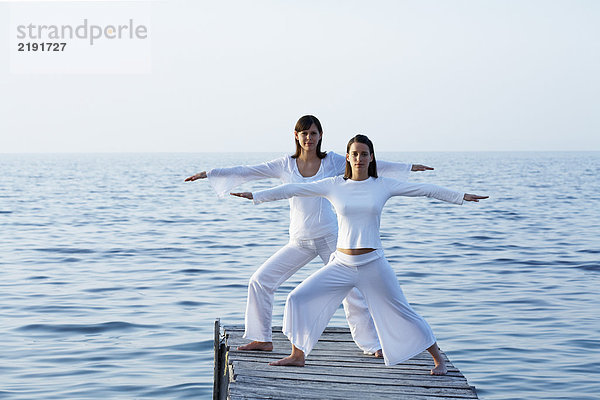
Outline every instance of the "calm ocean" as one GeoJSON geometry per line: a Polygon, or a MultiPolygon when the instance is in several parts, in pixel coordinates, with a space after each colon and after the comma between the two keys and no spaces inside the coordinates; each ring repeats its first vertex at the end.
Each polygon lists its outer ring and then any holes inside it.
{"type": "MultiPolygon", "coordinates": [[[[237,198],[217,199],[206,181],[183,183],[185,177],[210,167],[262,162],[281,154],[114,154],[0,155],[0,399],[208,399],[212,393],[213,321],[219,316],[224,324],[243,323],[247,279],[260,264],[287,241],[288,201],[259,205],[237,198]]],[[[393,198],[387,203],[381,223],[384,248],[410,303],[430,323],[442,348],[484,399],[599,399],[600,384],[600,152],[496,153],[380,153],[378,159],[423,163],[435,167],[436,171],[413,173],[411,179],[492,197],[488,200],[459,206],[422,198],[393,198]]],[[[274,325],[280,325],[286,293],[320,266],[316,259],[284,284],[275,298],[274,325]]],[[[273,187],[275,181],[262,181],[241,189],[273,187]]],[[[329,325],[346,326],[339,310],[329,325]]]]}

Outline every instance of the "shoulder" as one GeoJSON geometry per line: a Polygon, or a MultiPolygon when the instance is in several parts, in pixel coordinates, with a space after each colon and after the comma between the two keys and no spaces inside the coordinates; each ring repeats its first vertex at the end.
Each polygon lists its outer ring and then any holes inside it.
{"type": "Polygon", "coordinates": [[[295,161],[291,156],[290,154],[286,154],[278,158],[271,160],[269,163],[280,167],[287,170],[290,166],[295,161]]]}
{"type": "Polygon", "coordinates": [[[285,154],[280,157],[274,160],[275,161],[279,160],[280,161],[286,163],[290,163],[296,160],[290,155],[292,154],[285,154]]]}
{"type": "Polygon", "coordinates": [[[380,185],[389,187],[399,185],[397,184],[402,184],[403,182],[397,179],[392,178],[383,176],[377,176],[379,177],[372,179],[375,183],[380,185]]]}
{"type": "Polygon", "coordinates": [[[346,158],[343,156],[334,152],[330,151],[326,154],[325,160],[328,160],[332,162],[338,162],[342,161],[345,162],[346,158]]]}
{"type": "Polygon", "coordinates": [[[341,179],[343,182],[343,177],[342,177],[338,175],[338,176],[324,178],[318,181],[319,182],[324,182],[333,183],[337,182],[341,179]]]}
{"type": "Polygon", "coordinates": [[[333,177],[327,178],[327,179],[332,186],[338,186],[343,185],[347,183],[347,181],[342,175],[338,175],[333,177]]]}
{"type": "Polygon", "coordinates": [[[313,182],[314,184],[322,186],[332,186],[338,184],[340,179],[343,181],[343,178],[340,176],[337,176],[333,177],[329,177],[318,180],[313,182]]]}
{"type": "Polygon", "coordinates": [[[291,155],[285,154],[281,156],[270,160],[265,162],[267,164],[277,164],[282,165],[290,162],[288,161],[291,160],[291,155]]]}

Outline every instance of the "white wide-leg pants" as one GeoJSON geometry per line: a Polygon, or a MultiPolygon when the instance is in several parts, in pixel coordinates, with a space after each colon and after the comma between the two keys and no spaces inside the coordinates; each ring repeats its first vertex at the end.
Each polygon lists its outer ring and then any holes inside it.
{"type": "MultiPolygon", "coordinates": [[[[268,259],[252,276],[249,281],[247,304],[245,318],[245,329],[244,338],[252,340],[267,342],[272,341],[272,315],[274,294],[280,285],[318,255],[326,264],[336,247],[336,235],[330,235],[325,237],[313,240],[291,241],[268,259]]],[[[366,353],[372,353],[381,348],[375,327],[364,298],[358,289],[350,290],[343,302],[347,319],[354,339],[358,346],[366,353]]]]}
{"type": "Polygon", "coordinates": [[[310,276],[288,295],[284,315],[283,333],[290,339],[291,343],[308,355],[314,346],[341,302],[353,288],[358,288],[364,296],[373,320],[381,344],[386,365],[393,365],[404,361],[418,354],[434,344],[436,340],[431,329],[425,320],[412,309],[404,296],[394,272],[385,258],[381,249],[363,255],[351,256],[336,251],[328,264],[310,276]]]}

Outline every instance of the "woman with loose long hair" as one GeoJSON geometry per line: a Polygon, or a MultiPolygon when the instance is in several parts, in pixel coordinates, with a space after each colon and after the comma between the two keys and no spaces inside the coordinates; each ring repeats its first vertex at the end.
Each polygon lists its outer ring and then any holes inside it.
{"type": "MultiPolygon", "coordinates": [[[[329,201],[323,198],[298,198],[290,198],[290,214],[289,243],[272,255],[249,279],[244,338],[253,342],[239,347],[240,350],[272,350],[272,330],[271,326],[274,294],[278,287],[299,269],[318,256],[326,263],[334,251],[337,237],[337,220],[329,201]]],[[[311,182],[343,174],[345,169],[346,158],[333,152],[322,152],[321,147],[323,131],[320,121],[312,115],[305,115],[299,119],[295,126],[294,135],[296,150],[294,154],[256,165],[213,169],[207,172],[203,171],[186,179],[188,181],[206,178],[220,197],[224,197],[231,190],[242,183],[254,180],[272,178],[280,179],[284,183],[302,183],[311,182]]],[[[381,356],[381,347],[365,301],[359,290],[352,290],[343,302],[348,322],[354,339],[359,347],[366,353],[381,356]]],[[[424,165],[387,162],[380,162],[379,169],[382,175],[405,180],[409,171],[421,171],[433,169],[424,165]]]]}
{"type": "Polygon", "coordinates": [[[341,302],[353,290],[359,289],[365,299],[381,344],[386,365],[398,364],[427,349],[434,358],[434,367],[430,374],[439,375],[446,374],[447,370],[431,329],[425,320],[413,310],[404,296],[394,272],[384,256],[379,232],[381,213],[386,201],[393,196],[426,196],[457,204],[467,201],[477,201],[488,197],[457,192],[430,184],[410,183],[379,176],[372,143],[365,135],[357,135],[348,142],[345,175],[327,178],[316,182],[299,184],[285,184],[272,189],[255,192],[231,193],[236,196],[253,199],[255,204],[263,202],[289,198],[317,196],[328,199],[336,210],[339,229],[337,243],[337,249],[327,265],[309,277],[290,293],[287,299],[284,315],[283,331],[292,343],[292,355],[270,364],[303,366],[308,355],[341,302]]]}

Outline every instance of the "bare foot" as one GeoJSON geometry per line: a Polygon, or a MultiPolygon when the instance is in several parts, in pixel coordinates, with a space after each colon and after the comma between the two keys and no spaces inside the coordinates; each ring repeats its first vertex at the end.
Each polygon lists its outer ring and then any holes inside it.
{"type": "Polygon", "coordinates": [[[240,346],[236,349],[238,350],[253,351],[251,350],[258,351],[272,351],[273,349],[273,343],[271,342],[266,342],[254,341],[252,342],[242,346],[240,346]]]}
{"type": "Polygon", "coordinates": [[[447,375],[447,368],[445,363],[444,358],[441,353],[441,351],[436,342],[431,346],[427,350],[432,356],[434,360],[434,368],[430,371],[431,375],[447,375]]]}
{"type": "Polygon", "coordinates": [[[290,355],[290,356],[284,358],[273,362],[270,362],[269,365],[274,366],[294,366],[303,367],[305,364],[305,360],[304,356],[300,357],[290,355]]]}
{"type": "Polygon", "coordinates": [[[383,356],[382,349],[378,349],[374,354],[374,357],[377,358],[383,358],[383,356]]]}
{"type": "Polygon", "coordinates": [[[305,353],[294,345],[292,345],[292,351],[291,355],[285,358],[269,363],[269,365],[276,366],[293,366],[304,367],[305,363],[305,353]]]}
{"type": "Polygon", "coordinates": [[[447,368],[444,362],[438,364],[436,361],[434,368],[430,371],[431,375],[446,375],[447,373],[447,368]]]}

